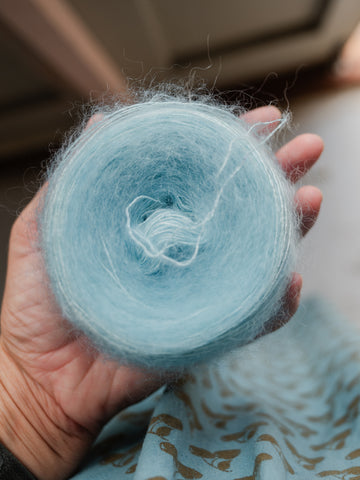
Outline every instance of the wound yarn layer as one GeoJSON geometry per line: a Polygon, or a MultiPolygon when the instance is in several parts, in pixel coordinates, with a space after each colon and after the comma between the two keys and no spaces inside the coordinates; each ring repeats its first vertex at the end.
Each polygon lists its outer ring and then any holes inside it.
{"type": "Polygon", "coordinates": [[[61,152],[49,178],[49,183],[40,217],[42,248],[52,291],[65,317],[88,336],[96,347],[111,357],[130,364],[175,370],[201,362],[249,342],[262,332],[266,323],[279,312],[294,264],[297,236],[291,188],[263,138],[253,134],[254,129],[224,108],[198,102],[168,99],[119,107],[105,113],[100,121],[83,132],[61,152]]]}

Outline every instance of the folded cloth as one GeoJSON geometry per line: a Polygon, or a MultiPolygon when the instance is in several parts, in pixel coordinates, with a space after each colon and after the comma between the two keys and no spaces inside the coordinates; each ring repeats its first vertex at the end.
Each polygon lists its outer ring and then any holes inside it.
{"type": "Polygon", "coordinates": [[[87,460],[72,480],[174,480],[193,479],[216,480],[278,480],[282,479],[311,480],[317,478],[349,480],[360,480],[360,328],[343,319],[326,303],[317,299],[309,299],[301,304],[298,312],[289,323],[278,331],[265,337],[214,363],[199,367],[178,382],[160,390],[146,400],[123,411],[104,428],[87,460]]]}

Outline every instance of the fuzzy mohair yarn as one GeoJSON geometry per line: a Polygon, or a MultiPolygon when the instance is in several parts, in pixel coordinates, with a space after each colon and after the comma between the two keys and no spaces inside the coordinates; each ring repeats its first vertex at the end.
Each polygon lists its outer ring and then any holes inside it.
{"type": "Polygon", "coordinates": [[[176,370],[201,362],[249,342],[262,332],[266,322],[279,312],[294,264],[297,234],[293,205],[293,192],[264,139],[254,134],[254,129],[225,108],[199,101],[155,97],[145,102],[117,107],[104,113],[101,120],[83,132],[62,151],[49,177],[49,184],[40,216],[41,236],[46,268],[54,295],[65,317],[90,338],[95,346],[109,356],[122,362],[154,368],[176,370]]]}

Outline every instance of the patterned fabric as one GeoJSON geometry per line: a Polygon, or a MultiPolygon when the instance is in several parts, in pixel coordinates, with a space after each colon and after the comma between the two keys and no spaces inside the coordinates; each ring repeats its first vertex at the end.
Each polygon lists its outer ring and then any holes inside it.
{"type": "Polygon", "coordinates": [[[175,384],[159,391],[144,401],[122,412],[107,425],[98,439],[88,460],[73,480],[190,480],[195,479],[214,480],[280,480],[284,479],[313,480],[317,478],[347,480],[360,480],[360,332],[337,316],[325,303],[312,299],[302,304],[299,311],[290,323],[275,333],[267,336],[216,363],[200,367],[175,384]]]}

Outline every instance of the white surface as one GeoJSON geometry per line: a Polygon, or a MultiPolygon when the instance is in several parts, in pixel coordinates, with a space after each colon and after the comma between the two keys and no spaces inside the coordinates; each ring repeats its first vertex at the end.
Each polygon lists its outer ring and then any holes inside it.
{"type": "Polygon", "coordinates": [[[317,224],[312,232],[305,239],[303,245],[302,262],[300,266],[304,279],[304,293],[320,293],[338,306],[340,310],[353,320],[358,321],[360,309],[360,87],[336,92],[327,92],[319,95],[302,97],[292,106],[294,121],[298,126],[295,133],[313,132],[323,137],[325,144],[325,150],[318,164],[306,178],[304,183],[310,183],[322,188],[324,195],[322,210],[317,224]]]}

